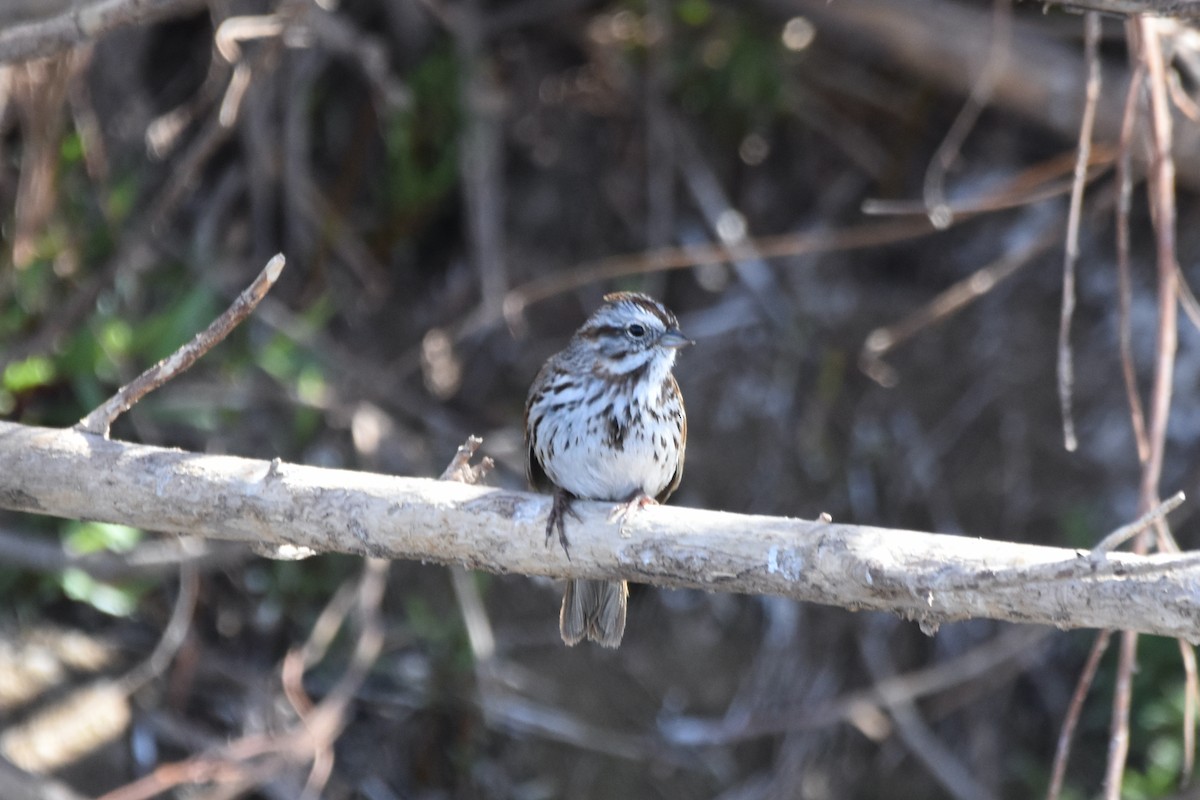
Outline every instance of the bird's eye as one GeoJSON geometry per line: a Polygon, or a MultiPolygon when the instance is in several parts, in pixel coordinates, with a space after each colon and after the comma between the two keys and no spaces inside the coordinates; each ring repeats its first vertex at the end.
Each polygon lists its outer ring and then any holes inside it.
{"type": "Polygon", "coordinates": [[[646,334],[646,330],[643,325],[636,323],[632,323],[627,326],[627,333],[634,338],[641,338],[646,334]]]}

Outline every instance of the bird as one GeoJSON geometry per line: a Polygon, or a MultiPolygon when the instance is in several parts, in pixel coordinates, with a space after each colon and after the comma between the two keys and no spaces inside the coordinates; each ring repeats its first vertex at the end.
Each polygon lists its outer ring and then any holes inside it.
{"type": "MultiPolygon", "coordinates": [[[[680,484],[685,460],[687,421],[682,395],[672,371],[679,350],[693,344],[680,330],[676,316],[657,300],[635,291],[606,294],[601,305],[574,334],[565,348],[547,359],[531,385],[525,405],[524,424],[527,479],[536,490],[555,494],[546,525],[547,545],[555,532],[569,560],[570,552],[565,530],[567,516],[578,517],[571,505],[576,498],[620,503],[613,515],[623,521],[640,507],[665,502],[680,484]]],[[[559,619],[561,639],[571,647],[586,639],[611,649],[620,646],[626,624],[628,583],[570,578],[565,585],[559,619]]]]}

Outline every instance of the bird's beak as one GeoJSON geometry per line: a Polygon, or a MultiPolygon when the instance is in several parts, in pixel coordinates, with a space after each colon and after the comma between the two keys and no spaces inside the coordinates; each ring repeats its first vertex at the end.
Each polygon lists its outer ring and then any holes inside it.
{"type": "Polygon", "coordinates": [[[689,346],[696,343],[685,336],[675,327],[664,332],[660,337],[658,341],[659,346],[673,349],[677,349],[689,346]]]}

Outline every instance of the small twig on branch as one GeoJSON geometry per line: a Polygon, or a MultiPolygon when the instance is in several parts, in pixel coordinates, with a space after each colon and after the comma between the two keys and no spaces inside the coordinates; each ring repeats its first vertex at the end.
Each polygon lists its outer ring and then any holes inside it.
{"type": "Polygon", "coordinates": [[[204,330],[169,356],[144,372],[77,423],[75,430],[106,437],[114,420],[135,405],[141,398],[189,368],[210,349],[221,341],[249,315],[276,282],[285,264],[284,255],[276,254],[256,278],[235,300],[227,310],[204,330]]]}
{"type": "Polygon", "coordinates": [[[483,442],[482,438],[473,435],[468,437],[467,441],[457,449],[456,454],[441,475],[438,480],[454,481],[470,485],[476,485],[495,467],[494,461],[489,457],[484,457],[477,466],[469,463],[483,442]]]}
{"type": "Polygon", "coordinates": [[[1108,553],[1164,519],[1167,514],[1174,510],[1185,501],[1185,493],[1181,491],[1156,506],[1134,522],[1117,529],[1107,536],[1093,548],[1090,554],[1091,560],[1095,563],[1103,562],[1108,553]]]}

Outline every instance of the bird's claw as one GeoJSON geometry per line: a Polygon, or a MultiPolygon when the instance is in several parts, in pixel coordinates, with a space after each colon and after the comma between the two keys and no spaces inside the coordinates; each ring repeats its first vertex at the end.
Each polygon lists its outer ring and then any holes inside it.
{"type": "Polygon", "coordinates": [[[626,538],[630,536],[625,527],[627,522],[633,514],[641,509],[651,505],[659,505],[657,500],[639,491],[627,501],[616,506],[610,513],[608,518],[610,522],[617,522],[620,537],[626,538]]]}
{"type": "Polygon", "coordinates": [[[558,539],[569,561],[571,560],[567,538],[565,532],[565,522],[568,515],[581,522],[581,518],[572,506],[573,497],[564,491],[560,491],[555,494],[550,513],[548,517],[546,529],[546,542],[548,546],[556,529],[558,535],[558,539]]]}

